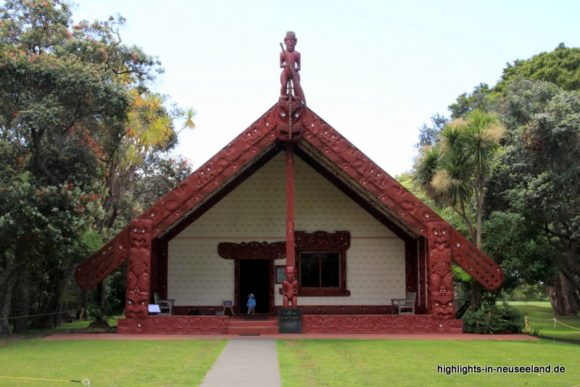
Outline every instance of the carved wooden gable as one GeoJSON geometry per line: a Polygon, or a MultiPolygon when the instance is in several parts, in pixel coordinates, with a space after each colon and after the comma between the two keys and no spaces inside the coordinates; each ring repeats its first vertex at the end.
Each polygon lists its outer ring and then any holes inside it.
{"type": "MultiPolygon", "coordinates": [[[[176,188],[164,196],[138,218],[151,220],[151,240],[159,237],[186,220],[191,221],[188,216],[219,194],[225,187],[275,147],[277,143],[291,141],[328,168],[332,168],[343,181],[364,194],[371,204],[389,214],[392,220],[416,236],[422,235],[428,240],[433,237],[428,232],[433,224],[443,224],[449,228],[449,247],[452,259],[484,286],[491,290],[499,287],[503,279],[503,273],[496,263],[476,248],[427,206],[413,195],[305,105],[290,105],[280,102],[274,106],[229,144],[186,179],[176,188]]],[[[75,274],[77,282],[81,287],[92,288],[114,271],[127,257],[130,231],[128,226],[102,248],[80,265],[75,274]]]]}

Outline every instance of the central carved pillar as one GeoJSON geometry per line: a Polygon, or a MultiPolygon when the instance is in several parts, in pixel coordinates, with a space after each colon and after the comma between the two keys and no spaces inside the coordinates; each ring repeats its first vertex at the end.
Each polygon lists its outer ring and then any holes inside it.
{"type": "Polygon", "coordinates": [[[298,283],[295,276],[295,246],[294,197],[295,181],[294,158],[294,143],[286,143],[286,161],[285,165],[286,169],[286,229],[286,279],[283,283],[283,293],[284,299],[283,301],[284,307],[297,307],[298,283]]]}

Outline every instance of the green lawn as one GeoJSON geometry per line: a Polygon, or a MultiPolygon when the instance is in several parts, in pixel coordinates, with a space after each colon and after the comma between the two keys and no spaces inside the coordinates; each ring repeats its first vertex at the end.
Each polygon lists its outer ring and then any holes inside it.
{"type": "Polygon", "coordinates": [[[147,341],[99,341],[95,340],[79,341],[49,341],[41,339],[22,339],[0,342],[0,386],[51,386],[60,385],[81,386],[81,384],[48,382],[39,380],[7,379],[3,377],[38,378],[64,380],[88,378],[93,386],[194,386],[199,384],[225,345],[225,341],[217,340],[147,341]]]}
{"type": "Polygon", "coordinates": [[[543,340],[536,342],[458,341],[430,341],[410,340],[406,341],[390,340],[299,340],[297,341],[279,341],[278,348],[282,378],[284,387],[302,386],[371,386],[466,385],[489,386],[507,385],[550,386],[572,386],[580,384],[580,346],[543,340]],[[490,366],[552,366],[560,365],[566,368],[566,373],[519,374],[475,373],[465,375],[457,374],[447,375],[437,372],[437,365],[490,366]]]}
{"type": "Polygon", "coordinates": [[[568,340],[580,343],[580,316],[562,317],[556,316],[557,320],[565,324],[557,323],[555,329],[553,320],[554,314],[549,302],[515,302],[513,301],[508,304],[513,306],[524,314],[528,316],[531,327],[533,331],[543,337],[568,340]]]}

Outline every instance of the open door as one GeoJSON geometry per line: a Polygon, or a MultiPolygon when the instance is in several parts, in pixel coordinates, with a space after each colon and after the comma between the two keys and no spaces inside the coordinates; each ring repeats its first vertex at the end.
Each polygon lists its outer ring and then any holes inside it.
{"type": "Polygon", "coordinates": [[[243,314],[247,313],[247,309],[246,305],[248,296],[251,293],[255,294],[256,304],[255,312],[263,314],[271,313],[272,295],[272,279],[273,260],[255,259],[252,260],[239,260],[239,270],[238,295],[237,304],[239,313],[243,314]]]}

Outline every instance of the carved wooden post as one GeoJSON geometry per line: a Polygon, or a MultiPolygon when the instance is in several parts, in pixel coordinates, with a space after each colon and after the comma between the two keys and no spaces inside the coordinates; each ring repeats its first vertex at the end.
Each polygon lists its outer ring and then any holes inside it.
{"type": "Polygon", "coordinates": [[[451,268],[450,227],[447,223],[441,222],[433,222],[428,224],[428,230],[429,252],[428,259],[430,311],[435,316],[450,319],[455,318],[455,312],[453,302],[454,295],[453,288],[453,281],[451,268]]]}
{"type": "Polygon", "coordinates": [[[287,206],[286,217],[286,276],[287,278],[283,285],[284,301],[284,307],[290,306],[297,307],[297,282],[295,278],[295,233],[294,210],[294,193],[295,183],[294,160],[294,147],[292,143],[286,143],[286,202],[287,206]]]}
{"type": "Polygon", "coordinates": [[[129,232],[129,249],[127,279],[126,302],[126,309],[125,314],[127,318],[146,318],[148,314],[148,307],[150,295],[151,250],[151,238],[152,224],[151,220],[139,220],[131,220],[129,232]]]}

